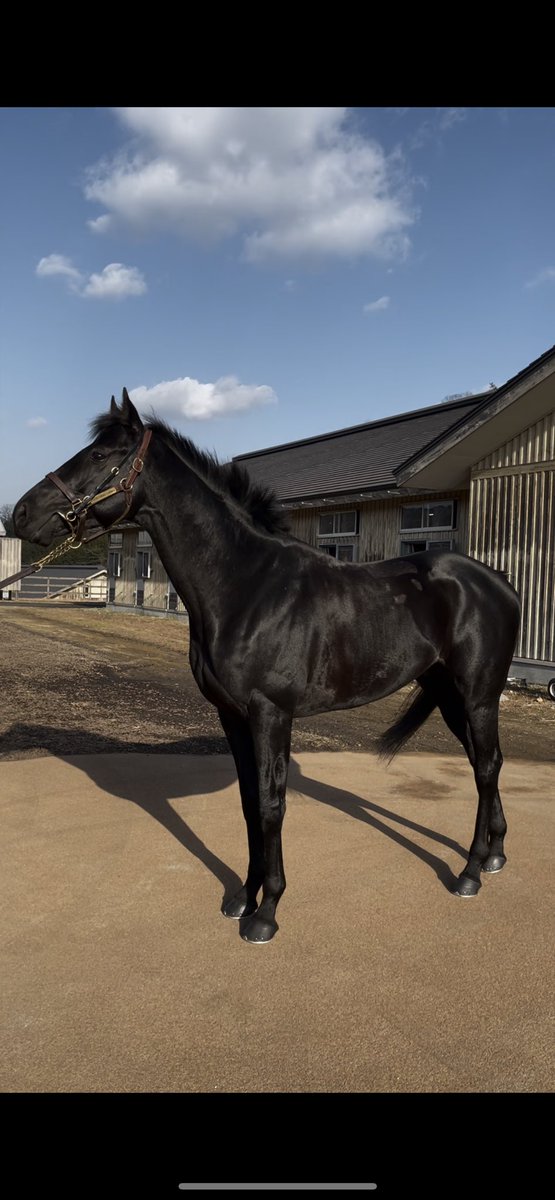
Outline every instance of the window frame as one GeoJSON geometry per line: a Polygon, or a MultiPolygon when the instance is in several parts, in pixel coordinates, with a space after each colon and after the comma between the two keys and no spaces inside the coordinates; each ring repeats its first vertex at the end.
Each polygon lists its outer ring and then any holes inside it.
{"type": "Polygon", "coordinates": [[[123,550],[118,548],[112,549],[109,548],[107,570],[109,578],[121,578],[123,562],[123,550]],[[114,572],[111,568],[111,561],[115,559],[117,559],[117,570],[114,572]]]}
{"type": "Polygon", "coordinates": [[[359,533],[359,529],[360,509],[341,509],[325,511],[318,514],[318,528],[317,535],[319,539],[324,538],[351,537],[358,537],[359,533]],[[352,514],[355,516],[355,528],[351,530],[340,530],[340,517],[352,514]],[[320,522],[322,518],[328,518],[333,517],[333,530],[323,533],[320,529],[320,522]]]}
{"type": "Polygon", "coordinates": [[[149,549],[138,549],[136,555],[136,576],[137,580],[144,580],[152,578],[152,551],[149,549]],[[145,573],[145,559],[147,568],[145,573]]]}
{"type": "Polygon", "coordinates": [[[400,523],[400,534],[414,534],[418,533],[426,535],[442,532],[449,532],[457,529],[457,501],[452,498],[442,498],[438,496],[436,500],[418,502],[416,499],[414,503],[401,506],[400,523]],[[434,508],[434,504],[451,505],[451,524],[432,526],[423,523],[419,526],[403,524],[403,513],[408,509],[420,508],[422,512],[422,523],[429,510],[434,508]]]}
{"type": "Polygon", "coordinates": [[[415,538],[409,539],[403,538],[401,541],[400,552],[401,556],[411,555],[417,553],[422,553],[430,549],[444,549],[450,551],[456,551],[456,541],[453,539],[445,539],[443,542],[441,539],[431,538],[426,539],[413,537],[415,538]],[[423,549],[419,550],[405,549],[404,546],[416,541],[425,541],[423,549]]]}
{"type": "Polygon", "coordinates": [[[358,561],[358,542],[342,542],[324,541],[319,548],[333,557],[338,561],[354,563],[358,561]],[[350,559],[340,558],[338,551],[340,550],[350,549],[352,552],[352,556],[350,559]],[[332,554],[332,549],[336,552],[332,554]]]}

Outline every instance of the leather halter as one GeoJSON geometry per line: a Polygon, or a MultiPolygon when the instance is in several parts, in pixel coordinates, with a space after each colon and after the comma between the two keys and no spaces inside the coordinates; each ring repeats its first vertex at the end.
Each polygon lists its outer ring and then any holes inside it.
{"type": "Polygon", "coordinates": [[[67,513],[57,512],[70,528],[71,536],[35,563],[25,566],[18,572],[0,581],[0,591],[9,585],[27,576],[36,572],[69,549],[74,549],[103,535],[124,519],[131,508],[133,484],[142,470],[152,435],[152,430],[146,430],[137,452],[133,450],[126,455],[118,467],[114,467],[107,476],[91,495],[81,498],[72,493],[55,472],[48,473],[45,478],[52,482],[71,502],[72,507],[67,513]],[[120,515],[107,529],[103,529],[87,538],[83,538],[82,534],[89,509],[98,503],[118,493],[125,497],[125,509],[120,515]],[[133,459],[130,471],[117,485],[107,486],[133,454],[133,459]]]}
{"type": "Polygon", "coordinates": [[[55,472],[49,472],[45,477],[57,487],[71,503],[71,509],[66,512],[58,510],[58,514],[65,522],[73,534],[76,546],[87,543],[102,535],[126,518],[131,506],[133,485],[143,469],[145,459],[152,436],[152,431],[147,429],[137,450],[132,450],[127,454],[118,467],[114,467],[106,478],[100,483],[92,494],[80,498],[67,487],[55,472]],[[125,497],[125,509],[108,528],[87,538],[82,537],[89,510],[98,503],[119,493],[125,497]],[[116,484],[109,485],[132,456],[133,460],[129,472],[116,484]]]}

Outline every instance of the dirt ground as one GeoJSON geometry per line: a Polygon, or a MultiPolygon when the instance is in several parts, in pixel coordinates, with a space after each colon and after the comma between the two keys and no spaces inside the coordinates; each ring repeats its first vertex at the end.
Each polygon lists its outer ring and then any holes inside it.
{"type": "MultiPolygon", "coordinates": [[[[188,659],[188,630],[186,621],[63,606],[0,604],[1,663],[0,714],[0,759],[16,759],[52,754],[131,752],[212,754],[229,752],[214,708],[202,697],[191,674],[188,659]]],[[[409,688],[390,697],[354,710],[300,719],[294,723],[293,751],[374,751],[377,736],[394,720],[409,688]]],[[[555,761],[555,705],[545,695],[505,692],[501,709],[501,741],[504,757],[545,761],[555,761]]],[[[436,713],[408,743],[409,752],[464,753],[436,713]]]]}

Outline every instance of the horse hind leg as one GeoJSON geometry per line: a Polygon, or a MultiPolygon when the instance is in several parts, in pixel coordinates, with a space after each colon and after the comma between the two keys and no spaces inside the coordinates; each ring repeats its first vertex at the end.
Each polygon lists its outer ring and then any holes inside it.
{"type": "Polygon", "coordinates": [[[434,697],[447,725],[462,744],[473,768],[479,797],[479,804],[474,837],[466,867],[459,877],[454,894],[463,897],[475,896],[481,885],[480,872],[498,873],[505,864],[504,839],[507,828],[497,785],[503,759],[498,741],[498,700],[469,709],[445,666],[438,664],[419,679],[420,686],[434,697]]]}
{"type": "Polygon", "coordinates": [[[481,885],[480,872],[497,873],[506,863],[503,847],[506,826],[498,789],[498,779],[503,760],[498,740],[498,700],[471,708],[468,714],[470,733],[474,754],[474,771],[478,795],[478,809],[474,835],[467,864],[459,879],[456,890],[457,896],[475,896],[481,885]]]}

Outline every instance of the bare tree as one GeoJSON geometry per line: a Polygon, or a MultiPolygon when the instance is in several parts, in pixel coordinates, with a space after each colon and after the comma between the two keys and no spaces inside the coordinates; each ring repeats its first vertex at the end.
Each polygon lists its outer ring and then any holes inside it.
{"type": "Polygon", "coordinates": [[[7,504],[8,503],[0,505],[0,519],[2,522],[6,531],[6,535],[10,537],[14,537],[13,518],[13,505],[7,504]]]}

